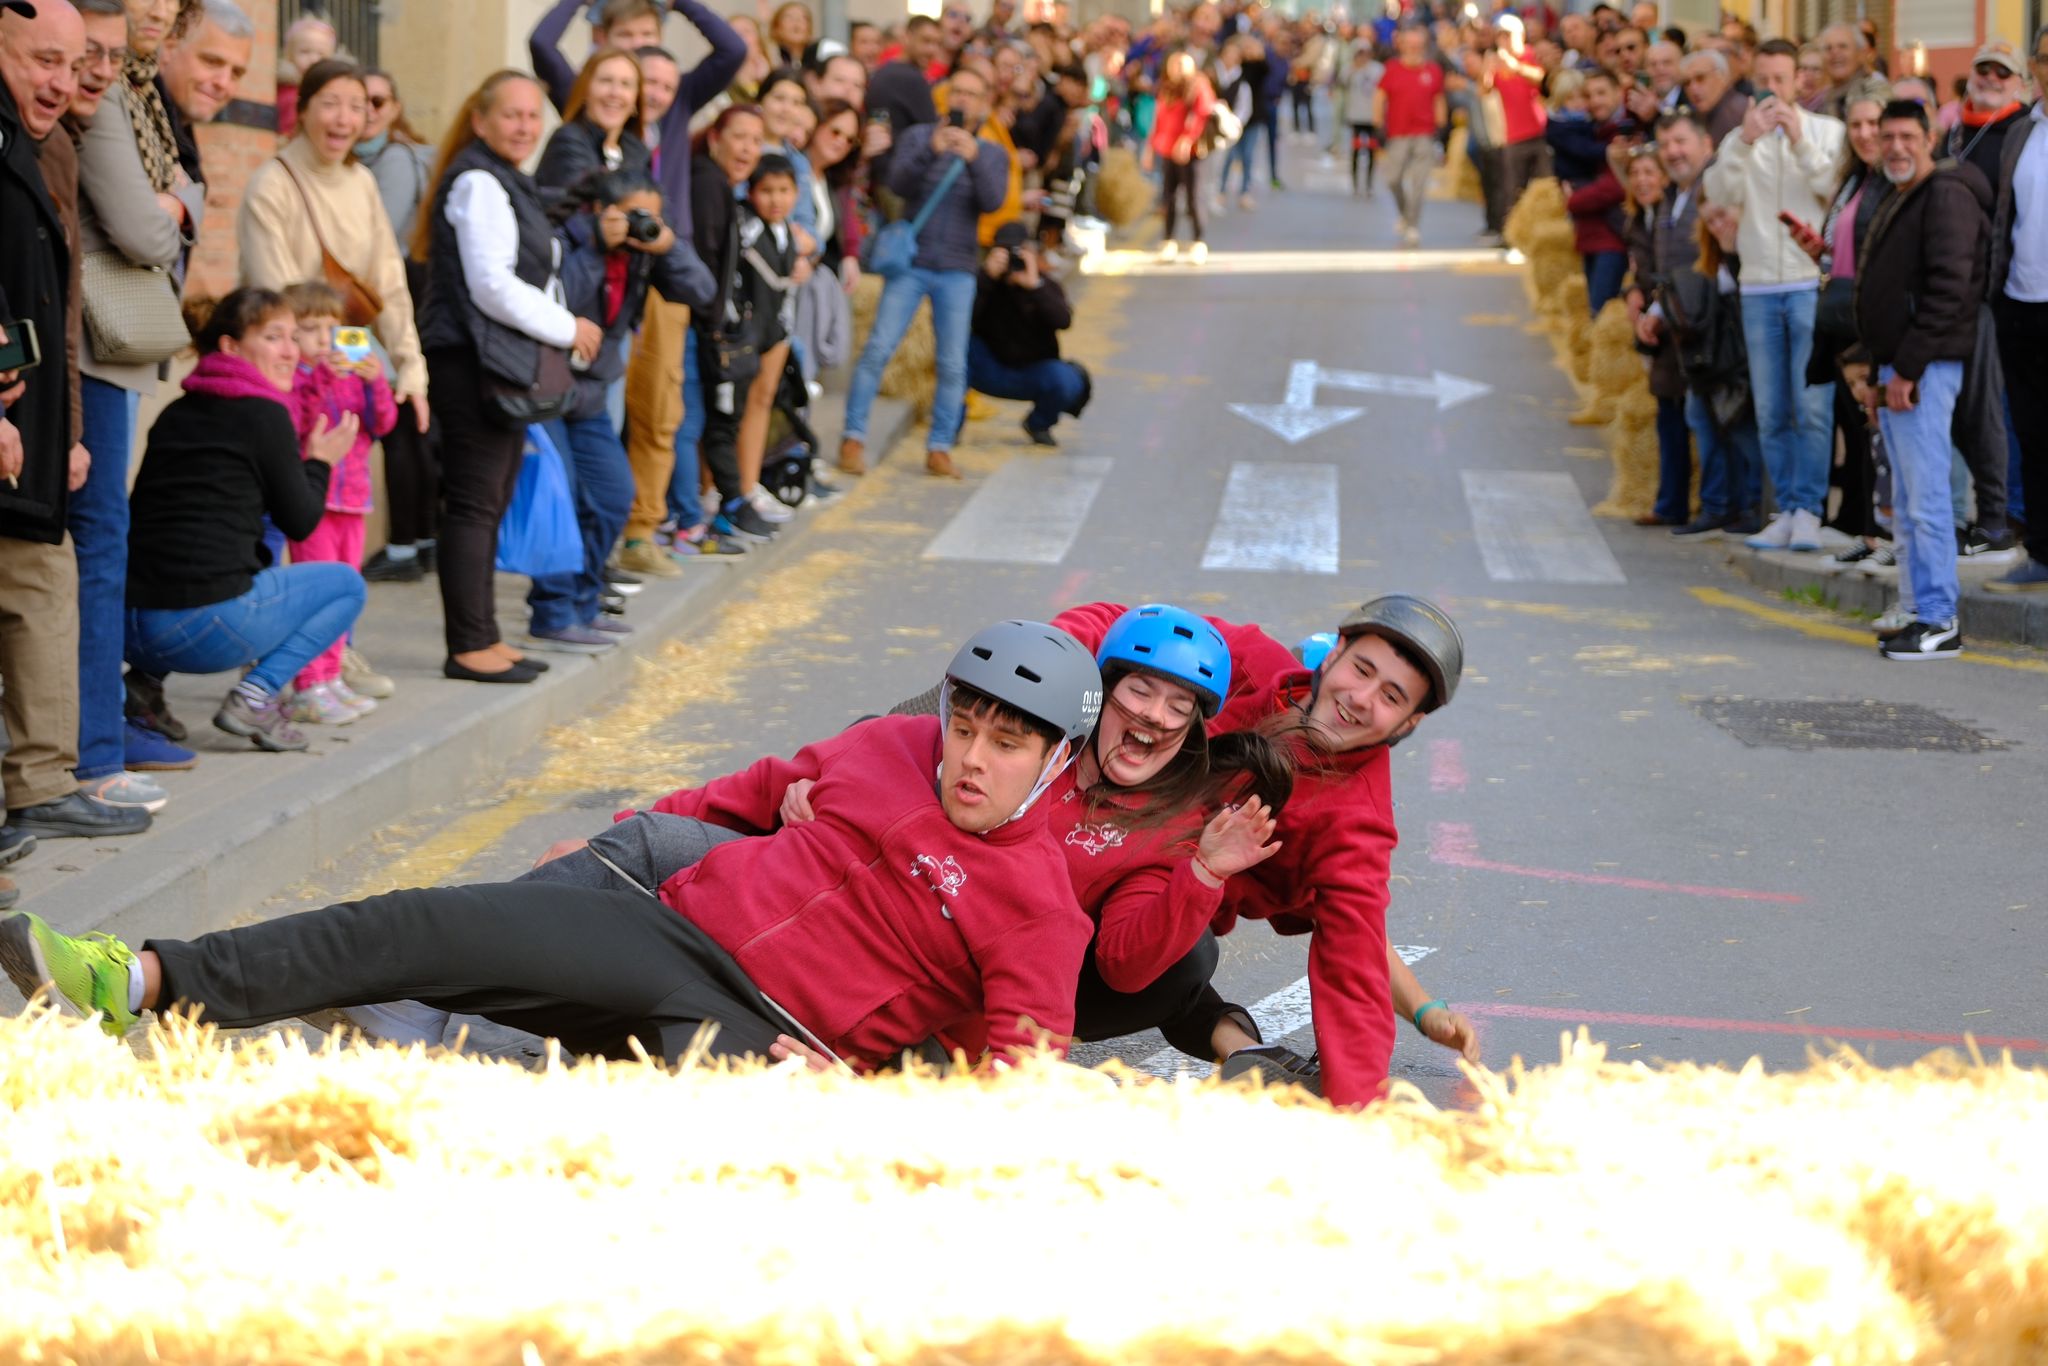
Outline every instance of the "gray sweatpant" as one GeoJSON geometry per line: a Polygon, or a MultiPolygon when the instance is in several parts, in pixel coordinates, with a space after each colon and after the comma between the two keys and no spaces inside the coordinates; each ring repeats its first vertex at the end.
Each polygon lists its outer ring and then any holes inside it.
{"type": "Polygon", "coordinates": [[[1384,170],[1393,192],[1401,226],[1408,229],[1418,228],[1439,146],[1435,138],[1428,136],[1406,136],[1389,139],[1384,151],[1384,170]]]}

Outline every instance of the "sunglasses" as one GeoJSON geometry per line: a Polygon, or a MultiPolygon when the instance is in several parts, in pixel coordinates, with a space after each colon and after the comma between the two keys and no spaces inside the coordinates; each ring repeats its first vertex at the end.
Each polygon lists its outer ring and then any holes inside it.
{"type": "Polygon", "coordinates": [[[394,97],[373,95],[368,97],[369,106],[375,109],[382,109],[395,102],[394,97]]]}

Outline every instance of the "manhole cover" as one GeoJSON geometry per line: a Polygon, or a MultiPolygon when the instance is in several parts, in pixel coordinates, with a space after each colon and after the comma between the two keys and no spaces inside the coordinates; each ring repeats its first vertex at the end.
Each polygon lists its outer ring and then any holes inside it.
{"type": "Polygon", "coordinates": [[[2006,743],[1925,707],[1872,700],[1844,701],[1738,698],[1708,698],[1694,703],[1700,713],[1747,745],[1805,750],[1823,748],[1978,752],[2008,748],[2006,743]]]}

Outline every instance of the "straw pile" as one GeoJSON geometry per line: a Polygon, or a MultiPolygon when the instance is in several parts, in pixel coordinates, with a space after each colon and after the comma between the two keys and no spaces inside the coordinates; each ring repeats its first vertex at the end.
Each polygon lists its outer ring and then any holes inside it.
{"type": "MultiPolygon", "coordinates": [[[[923,302],[883,374],[879,392],[886,396],[913,400],[918,417],[929,417],[936,391],[936,347],[929,302],[923,302]]],[[[857,359],[870,335],[884,284],[879,276],[864,273],[851,296],[854,337],[853,354],[857,359]]]]}
{"type": "Polygon", "coordinates": [[[2038,1360],[2048,1343],[2048,1076],[1945,1059],[1880,1072],[1844,1054],[1799,1074],[1614,1065],[1581,1039],[1561,1066],[1476,1078],[1478,1110],[1441,1114],[1410,1092],[1362,1117],[1267,1093],[1159,1084],[1116,1089],[1103,1076],[1041,1061],[1003,1079],[841,1078],[589,1065],[537,1075],[508,1066],[366,1048],[310,1055],[288,1040],[229,1050],[201,1031],[173,1030],[143,1060],[87,1027],[48,1017],[0,1022],[0,1101],[11,1113],[0,1155],[0,1360],[108,1362],[474,1362],[1075,1363],[1752,1361],[1861,1363],[2038,1360]]]}
{"type": "Polygon", "coordinates": [[[1609,492],[1593,510],[1599,515],[1632,518],[1652,512],[1656,495],[1659,463],[1655,426],[1656,402],[1648,391],[1646,366],[1637,352],[1623,302],[1609,301],[1597,320],[1589,318],[1586,284],[1560,187],[1553,179],[1533,181],[1508,218],[1506,236],[1527,258],[1525,281],[1539,326],[1550,337],[1559,362],[1577,386],[1582,401],[1569,420],[1576,425],[1603,427],[1613,466],[1609,492]]]}
{"type": "Polygon", "coordinates": [[[1118,229],[1127,229],[1138,222],[1156,206],[1157,190],[1141,172],[1136,154],[1125,146],[1108,148],[1102,155],[1095,185],[1095,206],[1098,213],[1118,229]]]}

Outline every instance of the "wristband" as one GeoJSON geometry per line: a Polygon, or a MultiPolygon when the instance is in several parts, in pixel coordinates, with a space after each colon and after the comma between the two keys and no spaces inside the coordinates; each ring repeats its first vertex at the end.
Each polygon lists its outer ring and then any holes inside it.
{"type": "Polygon", "coordinates": [[[1227,875],[1221,874],[1208,865],[1197,851],[1192,857],[1195,864],[1211,878],[1220,884],[1227,881],[1227,875]]]}
{"type": "Polygon", "coordinates": [[[1422,1017],[1431,1010],[1441,1009],[1445,1010],[1449,1009],[1448,1003],[1441,999],[1433,999],[1417,1007],[1413,1014],[1412,1019],[1418,1031],[1422,1031],[1422,1017]]]}

